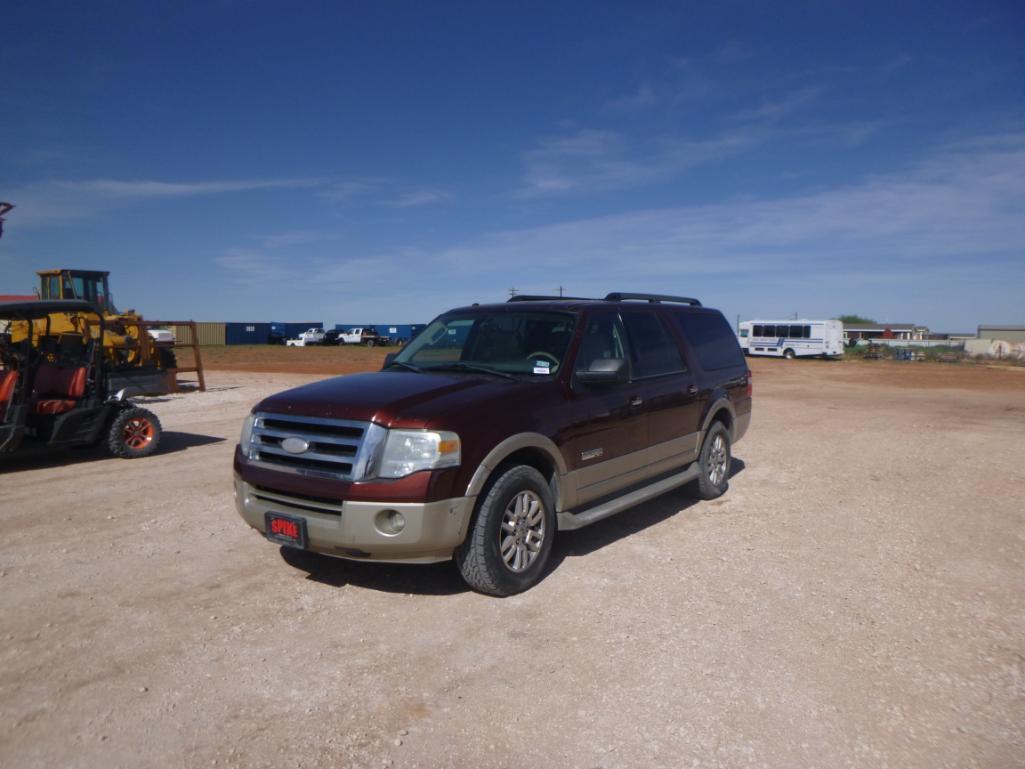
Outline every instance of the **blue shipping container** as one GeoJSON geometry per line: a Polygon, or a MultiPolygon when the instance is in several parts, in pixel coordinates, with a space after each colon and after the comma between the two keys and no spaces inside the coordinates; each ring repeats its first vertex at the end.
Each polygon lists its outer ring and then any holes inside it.
{"type": "Polygon", "coordinates": [[[225,344],[230,345],[255,344],[265,344],[269,341],[272,323],[252,323],[230,322],[225,324],[225,344]]]}

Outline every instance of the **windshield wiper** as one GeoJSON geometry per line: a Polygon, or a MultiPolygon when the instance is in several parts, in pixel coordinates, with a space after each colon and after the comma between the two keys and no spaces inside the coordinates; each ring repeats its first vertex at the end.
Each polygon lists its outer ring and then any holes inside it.
{"type": "Polygon", "coordinates": [[[435,371],[438,370],[463,370],[472,371],[489,374],[512,380],[516,380],[514,376],[508,373],[486,366],[460,361],[457,361],[436,366],[431,366],[429,370],[435,371]]]}
{"type": "Polygon", "coordinates": [[[401,367],[413,371],[417,373],[422,373],[423,369],[420,367],[410,363],[401,361],[392,361],[388,367],[401,367]]]}

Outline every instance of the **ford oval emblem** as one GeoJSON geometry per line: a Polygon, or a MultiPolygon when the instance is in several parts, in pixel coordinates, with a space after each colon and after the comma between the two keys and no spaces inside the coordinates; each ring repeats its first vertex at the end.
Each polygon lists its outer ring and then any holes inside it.
{"type": "Polygon", "coordinates": [[[295,436],[286,438],[281,441],[281,448],[292,454],[301,454],[307,452],[310,446],[309,442],[301,438],[295,436]]]}

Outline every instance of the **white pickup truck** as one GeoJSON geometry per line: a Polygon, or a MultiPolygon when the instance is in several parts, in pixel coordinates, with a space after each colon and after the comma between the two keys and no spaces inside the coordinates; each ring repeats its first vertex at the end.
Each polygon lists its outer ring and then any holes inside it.
{"type": "Polygon", "coordinates": [[[387,339],[380,336],[375,327],[357,327],[338,332],[337,341],[338,344],[361,344],[369,346],[382,345],[387,344],[387,339]]]}
{"type": "Polygon", "coordinates": [[[292,346],[299,347],[319,345],[323,344],[325,339],[325,333],[322,328],[312,327],[300,333],[297,338],[286,340],[286,346],[292,346]]]}

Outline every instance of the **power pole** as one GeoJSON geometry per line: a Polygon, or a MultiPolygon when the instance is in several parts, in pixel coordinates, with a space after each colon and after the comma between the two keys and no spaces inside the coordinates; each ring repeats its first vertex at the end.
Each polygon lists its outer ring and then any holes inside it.
{"type": "Polygon", "coordinates": [[[518,292],[517,288],[514,287],[509,289],[509,294],[510,298],[516,296],[518,292]]]}
{"type": "Polygon", "coordinates": [[[560,285],[557,290],[560,298],[563,297],[564,293],[564,288],[560,285]]]}
{"type": "Polygon", "coordinates": [[[4,223],[3,215],[7,213],[15,207],[12,203],[5,202],[0,201],[0,237],[2,237],[3,231],[3,221],[4,223]]]}

